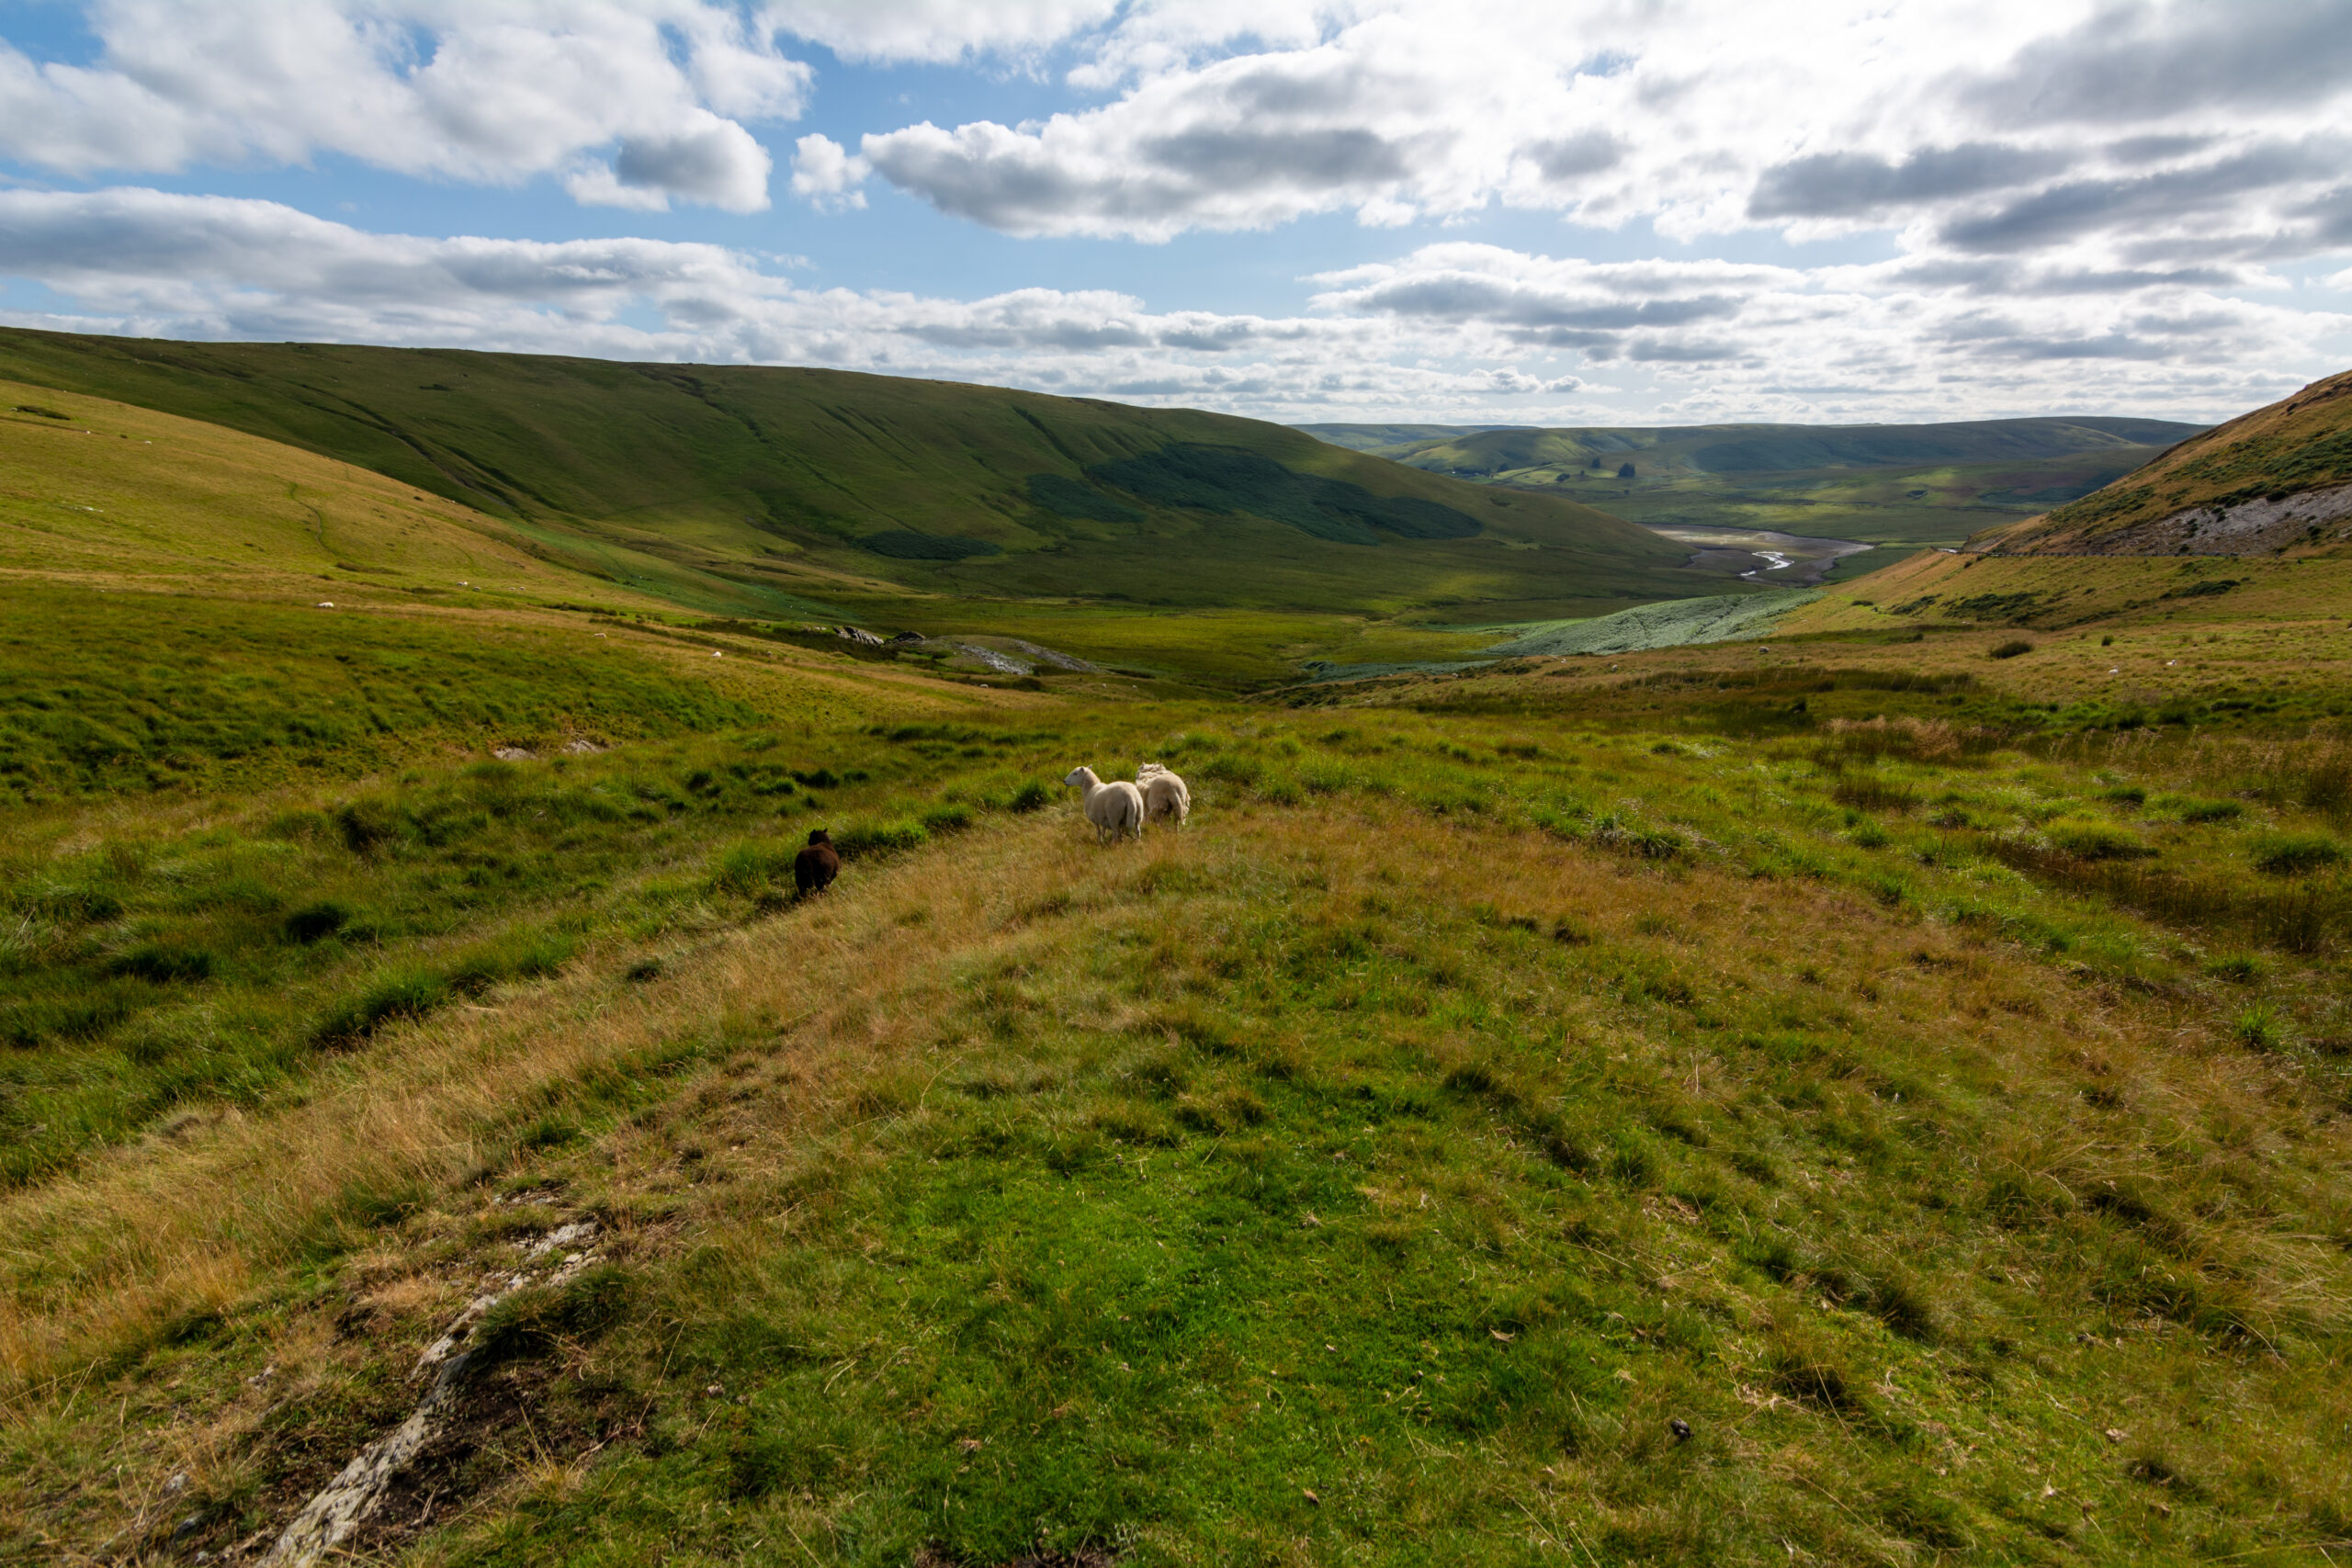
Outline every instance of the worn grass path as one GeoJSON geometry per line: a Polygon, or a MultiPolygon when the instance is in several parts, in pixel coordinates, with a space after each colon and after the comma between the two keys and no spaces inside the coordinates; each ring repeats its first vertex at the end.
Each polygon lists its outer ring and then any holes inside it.
{"type": "Polygon", "coordinates": [[[1351,791],[1308,808],[1223,789],[1193,832],[1105,854],[1049,813],[863,872],[823,904],[697,940],[633,985],[604,956],[355,1055],[278,1116],[220,1120],[10,1205],[17,1346],[104,1341],[110,1317],[190,1312],[196,1327],[119,1385],[104,1363],[72,1375],[137,1419],[101,1420],[54,1393],[16,1405],[8,1451],[19,1540],[85,1539],[197,1506],[202,1539],[232,1543],[401,1409],[396,1375],[481,1269],[565,1213],[594,1213],[616,1239],[587,1297],[542,1303],[482,1406],[524,1400],[531,1435],[485,1427],[431,1477],[461,1512],[391,1514],[368,1547],[432,1562],[1005,1561],[1034,1548],[1112,1547],[1136,1562],[1329,1561],[1909,1561],[1953,1551],[2015,1559],[2277,1560],[2346,1533],[2343,1128],[2329,1089],[2230,1038],[2225,995],[2130,988],[1837,885],[1759,881],[1699,862],[1661,865],[1351,791]],[[390,1220],[327,1248],[356,1190],[395,1196],[390,1220]]]}

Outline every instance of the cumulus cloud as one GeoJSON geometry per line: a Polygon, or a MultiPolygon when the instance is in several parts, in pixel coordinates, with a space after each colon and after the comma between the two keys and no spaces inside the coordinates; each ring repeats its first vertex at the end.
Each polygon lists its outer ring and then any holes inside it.
{"type": "Polygon", "coordinates": [[[15,323],[195,338],[381,342],[703,362],[812,364],[1228,410],[1278,419],[1509,418],[1533,423],[1653,423],[1729,418],[1966,418],[2070,406],[2213,417],[2267,400],[2331,368],[2326,344],[2352,342],[2352,317],[2239,300],[2184,280],[2145,282],[2127,292],[2031,288],[2007,257],[1939,272],[1910,261],[1809,269],[1709,261],[1593,262],[1470,243],[1442,243],[1320,277],[1309,310],[1291,316],[1160,310],[1117,291],[1021,288],[976,299],[813,286],[730,247],[634,239],[537,242],[375,234],[267,202],[119,188],[92,193],[0,191],[0,272],[36,278],[74,303],[74,315],[7,314],[15,323]]]}
{"type": "Polygon", "coordinates": [[[2254,26],[2242,9],[2197,3],[2098,5],[2093,0],[1996,0],[1885,6],[1877,0],[1657,0],[1657,4],[1532,7],[1505,0],[1142,0],[1088,35],[1069,81],[1110,100],[1024,124],[920,122],[865,135],[859,150],[876,175],[948,213],[1012,233],[1163,240],[1190,229],[1250,230],[1339,210],[1376,225],[1468,214],[1498,202],[1611,227],[1643,220],[1679,241],[1762,225],[1804,239],[1871,227],[1894,231],[1915,251],[2068,247],[2087,272],[2192,254],[2271,260],[2338,243],[2343,147],[2312,128],[2352,120],[2352,5],[2346,0],[2277,0],[2254,26]]]}
{"type": "Polygon", "coordinates": [[[1866,152],[1815,153],[1767,168],[1760,175],[1748,200],[1747,214],[1758,219],[1853,216],[2017,186],[2064,170],[2069,161],[2057,152],[1979,142],[1956,147],[1915,149],[1898,164],[1866,152]]]}
{"type": "Polygon", "coordinates": [[[1962,100],[1989,118],[2015,122],[2106,124],[2120,120],[2163,120],[2208,110],[2274,112],[2341,99],[2352,79],[2352,20],[2340,0],[2266,0],[2257,9],[2215,4],[2158,6],[2143,3],[2107,6],[2049,37],[2030,41],[1997,72],[1973,74],[1962,86],[1962,100]]]}
{"type": "Polygon", "coordinates": [[[2201,0],[1600,0],[1548,8],[1513,0],[322,0],[266,10],[184,0],[94,0],[92,64],[39,64],[0,45],[0,154],[65,175],[345,155],[416,175],[497,183],[548,176],[581,201],[649,210],[689,201],[747,213],[768,204],[772,158],[751,128],[799,115],[815,82],[802,46],[858,62],[986,62],[1035,83],[1058,71],[1062,109],[1030,120],[899,112],[858,136],[802,134],[788,152],[790,193],[820,211],[854,212],[880,181],[953,217],[1020,236],[1161,240],[1341,213],[1372,229],[1430,220],[1468,225],[1498,208],[1657,237],[1666,259],[1590,262],[1510,228],[1522,248],[1370,238],[1379,262],[1316,277],[1307,307],[1286,313],[1166,311],[1118,292],[1016,288],[981,300],[808,287],[735,248],[604,240],[559,246],[371,234],[273,206],[119,190],[55,197],[0,190],[0,269],[40,279],[104,325],[201,336],[325,337],[682,358],[830,364],[1296,417],[1608,419],[1968,417],[2063,407],[2222,414],[2341,365],[2347,325],[2292,280],[2352,273],[2352,0],[2267,0],[2260,18],[2201,0]],[[1832,240],[1871,265],[1802,265],[1804,243],[1832,240]],[[1784,265],[1705,259],[1710,237],[1748,231],[1736,252],[1784,265]]]}
{"type": "Polygon", "coordinates": [[[1048,45],[1108,20],[1117,10],[1116,0],[775,0],[763,11],[765,22],[803,39],[823,45],[843,58],[865,61],[944,62],[976,54],[1027,51],[1048,45]]]}
{"type": "Polygon", "coordinates": [[[1425,213],[1469,210],[1485,201],[1487,180],[1460,178],[1464,166],[1499,166],[1510,152],[1505,113],[1464,115],[1464,102],[1508,104],[1518,84],[1508,58],[1488,58],[1485,70],[1505,76],[1464,98],[1469,60],[1436,71],[1430,56],[1466,53],[1462,42],[1397,14],[1365,18],[1326,41],[1293,50],[1237,55],[1148,74],[1114,104],[1018,128],[980,120],[949,130],[926,122],[864,138],[861,152],[876,174],[947,212],[1020,235],[1078,234],[1161,240],[1190,228],[1259,229],[1309,213],[1347,209],[1384,224],[1425,213]]]}
{"type": "Polygon", "coordinates": [[[855,187],[866,177],[869,169],[863,158],[850,156],[841,145],[822,134],[808,134],[797,140],[791,180],[793,192],[824,209],[865,207],[865,196],[855,187]]]}
{"type": "Polygon", "coordinates": [[[101,54],[90,67],[38,62],[0,43],[0,155],[73,175],[115,171],[176,171],[197,163],[303,163],[321,153],[337,153],[402,173],[503,185],[553,173],[582,200],[657,208],[673,197],[747,212],[766,207],[769,156],[741,121],[795,118],[812,82],[809,67],[779,52],[771,29],[710,0],[608,0],[478,7],[440,0],[326,0],[298,6],[210,5],[205,0],[98,0],[87,16],[101,54]]]}

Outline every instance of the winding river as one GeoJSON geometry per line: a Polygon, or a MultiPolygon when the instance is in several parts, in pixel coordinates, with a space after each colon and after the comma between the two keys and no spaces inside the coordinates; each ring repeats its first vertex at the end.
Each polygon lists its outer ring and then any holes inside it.
{"type": "Polygon", "coordinates": [[[1865,542],[1797,536],[1776,531],[1696,525],[1643,525],[1653,533],[1694,547],[1687,570],[1784,586],[1815,586],[1842,559],[1876,547],[1865,542]]]}

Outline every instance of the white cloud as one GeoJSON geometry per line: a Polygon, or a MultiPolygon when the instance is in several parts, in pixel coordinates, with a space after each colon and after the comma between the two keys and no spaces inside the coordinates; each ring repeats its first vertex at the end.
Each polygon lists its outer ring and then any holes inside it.
{"type": "Polygon", "coordinates": [[[2237,7],[2052,0],[1674,0],[1537,6],[1502,0],[1142,0],[1089,41],[1069,81],[1111,101],[1025,124],[919,122],[865,136],[860,149],[877,175],[946,212],[1012,233],[1165,239],[1191,229],[1252,230],[1339,210],[1375,226],[1468,214],[1498,203],[1614,227],[1643,220],[1677,241],[1762,226],[1809,238],[1891,229],[1912,254],[2064,253],[2078,272],[2196,263],[2231,267],[2248,284],[2269,261],[2352,248],[2352,161],[2337,127],[2352,122],[2352,5],[2344,0],[2276,0],[2255,27],[2237,7]]]}
{"type": "Polygon", "coordinates": [[[732,8],[702,0],[527,0],[486,7],[443,0],[321,0],[297,5],[217,5],[205,0],[100,0],[88,13],[102,55],[93,67],[40,64],[0,43],[0,155],[74,175],[114,170],[175,171],[197,163],[298,163],[335,152],[401,173],[503,185],[557,172],[580,199],[654,208],[674,197],[746,212],[767,206],[768,155],[738,120],[790,118],[800,113],[812,75],[732,8]]]}
{"type": "Polygon", "coordinates": [[[980,53],[1029,51],[1046,46],[1109,19],[1117,10],[1116,0],[773,0],[761,13],[766,24],[854,60],[948,62],[980,53]]]}
{"type": "Polygon", "coordinates": [[[823,209],[865,207],[865,193],[855,188],[868,175],[868,166],[862,157],[851,157],[840,144],[819,133],[800,137],[797,142],[791,181],[792,191],[823,209]]]}
{"type": "Polygon", "coordinates": [[[1275,53],[1244,54],[1149,74],[1114,104],[1023,128],[978,120],[949,130],[927,122],[863,139],[862,153],[880,175],[953,214],[1018,234],[1077,234],[1163,240],[1190,228],[1262,229],[1309,213],[1351,209],[1375,225],[1471,209],[1485,202],[1510,149],[1504,115],[1462,112],[1464,103],[1501,106],[1535,89],[1525,65],[1485,55],[1485,42],[1391,16],[1368,18],[1324,42],[1275,53]],[[1483,73],[1474,96],[1463,92],[1483,73]]]}
{"type": "Polygon", "coordinates": [[[976,299],[808,286],[728,247],[632,239],[539,242],[377,234],[266,202],[117,188],[90,194],[0,190],[0,273],[35,278],[73,302],[74,314],[12,315],[17,324],[193,338],[380,342],[658,360],[824,365],[1302,420],[1402,418],[1637,423],[1733,419],[1967,418],[2069,408],[2211,419],[2261,403],[2334,368],[2352,337],[2352,316],[2251,303],[2177,279],[2117,294],[1998,261],[1951,274],[1904,261],[1814,270],[1700,260],[1595,264],[1476,244],[1440,244],[1322,277],[1310,312],[1293,316],[1159,310],[1125,293],[1024,288],[976,299]],[[1604,364],[1607,387],[1575,374],[1604,364]]]}

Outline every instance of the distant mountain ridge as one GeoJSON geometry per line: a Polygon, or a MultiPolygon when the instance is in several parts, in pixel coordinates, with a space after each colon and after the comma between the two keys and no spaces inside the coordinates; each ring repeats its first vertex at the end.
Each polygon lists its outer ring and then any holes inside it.
{"type": "Polygon", "coordinates": [[[615,550],[658,557],[685,570],[841,605],[910,593],[1361,611],[1476,604],[1514,616],[1690,594],[1682,548],[1563,495],[1509,495],[1337,447],[1281,425],[1199,411],[1148,409],[989,387],[795,367],[626,363],[537,355],[312,344],[202,344],[0,329],[0,377],[199,419],[347,461],[503,519],[571,566],[599,572],[615,550]]]}
{"type": "Polygon", "coordinates": [[[1524,484],[1564,480],[1595,467],[1612,476],[1623,461],[1633,460],[1640,478],[1797,471],[1842,467],[2028,461],[2112,447],[2168,446],[2200,433],[2202,425],[2112,416],[2060,416],[1951,423],[1839,425],[1741,423],[1655,427],[1446,427],[1379,425],[1306,424],[1297,427],[1322,439],[1435,472],[1524,484]],[[1380,440],[1388,432],[1425,432],[1380,440]]]}
{"type": "Polygon", "coordinates": [[[1473,483],[1530,494],[1569,494],[1632,522],[1657,528],[1758,530],[1864,541],[1882,547],[1844,570],[1875,570],[1912,547],[1955,547],[1973,533],[2086,496],[2200,431],[2203,426],[2120,416],[2084,415],[1926,423],[1832,425],[1740,423],[1650,427],[1457,427],[1312,424],[1300,427],[1322,439],[1473,483]]]}

